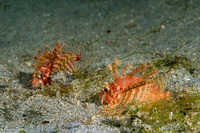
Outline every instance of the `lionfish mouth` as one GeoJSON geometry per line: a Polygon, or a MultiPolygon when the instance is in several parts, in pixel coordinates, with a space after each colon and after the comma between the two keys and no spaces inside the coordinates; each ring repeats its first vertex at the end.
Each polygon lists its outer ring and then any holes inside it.
{"type": "Polygon", "coordinates": [[[39,87],[42,82],[40,81],[32,81],[32,86],[35,87],[39,87]]]}
{"type": "Polygon", "coordinates": [[[104,100],[104,96],[105,97],[102,93],[99,95],[99,99],[101,100],[101,104],[103,104],[104,100]]]}
{"type": "Polygon", "coordinates": [[[103,104],[104,100],[105,99],[101,99],[101,104],[103,104]]]}

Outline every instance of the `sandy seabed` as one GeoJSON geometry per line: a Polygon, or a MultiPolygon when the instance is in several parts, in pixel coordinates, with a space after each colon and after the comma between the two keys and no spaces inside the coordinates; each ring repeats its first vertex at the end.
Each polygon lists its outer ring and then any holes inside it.
{"type": "MultiPolygon", "coordinates": [[[[77,104],[77,100],[71,103],[58,97],[52,97],[40,95],[35,95],[29,96],[31,88],[24,88],[24,84],[28,81],[29,76],[33,73],[35,61],[33,56],[38,54],[36,49],[43,49],[47,43],[52,49],[58,40],[64,43],[67,51],[77,51],[81,52],[82,58],[82,62],[87,62],[91,65],[87,67],[92,70],[104,67],[108,64],[112,63],[114,57],[121,58],[135,52],[148,52],[155,53],[155,50],[160,51],[174,50],[182,46],[178,53],[185,53],[192,59],[198,63],[200,52],[200,5],[200,0],[194,0],[185,1],[179,0],[77,0],[37,0],[33,1],[29,0],[0,0],[0,85],[0,132],[16,132],[23,130],[29,133],[42,132],[122,132],[119,126],[105,124],[99,119],[88,122],[100,110],[100,106],[94,102],[87,103],[87,109],[85,103],[77,104]]],[[[133,64],[137,64],[149,61],[153,58],[153,54],[134,54],[122,61],[125,62],[129,61],[133,64]]],[[[197,78],[194,84],[199,85],[199,79],[197,78]]]]}

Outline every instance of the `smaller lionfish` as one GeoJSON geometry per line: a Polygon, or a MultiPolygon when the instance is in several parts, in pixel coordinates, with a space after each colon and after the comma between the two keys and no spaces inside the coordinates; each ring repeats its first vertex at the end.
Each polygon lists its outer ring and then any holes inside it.
{"type": "Polygon", "coordinates": [[[38,87],[42,84],[46,85],[47,84],[51,84],[51,77],[55,70],[60,71],[60,70],[64,70],[72,72],[75,70],[77,61],[79,61],[81,58],[80,54],[78,54],[75,52],[65,52],[63,51],[65,47],[63,45],[65,44],[62,44],[58,41],[55,48],[51,50],[48,49],[50,49],[46,44],[45,49],[45,51],[43,55],[41,55],[41,50],[39,49],[37,50],[39,57],[38,56],[34,56],[34,57],[38,64],[34,65],[35,66],[37,67],[33,74],[32,86],[34,87],[38,87]]]}
{"type": "Polygon", "coordinates": [[[157,74],[159,72],[154,69],[148,73],[147,74],[148,69],[152,64],[147,65],[146,63],[143,64],[132,71],[130,73],[126,74],[126,69],[130,68],[131,67],[129,63],[127,63],[123,70],[121,76],[117,68],[121,63],[118,59],[115,58],[114,61],[113,65],[109,65],[108,67],[110,70],[112,75],[115,79],[112,83],[106,84],[99,96],[102,104],[104,102],[109,104],[107,106],[103,108],[102,112],[109,114],[114,114],[119,112],[121,107],[122,109],[127,103],[131,103],[135,100],[139,101],[139,103],[146,103],[150,106],[158,101],[162,99],[169,99],[170,95],[170,92],[163,92],[159,86],[159,83],[157,82],[153,79],[153,75],[157,74]]]}

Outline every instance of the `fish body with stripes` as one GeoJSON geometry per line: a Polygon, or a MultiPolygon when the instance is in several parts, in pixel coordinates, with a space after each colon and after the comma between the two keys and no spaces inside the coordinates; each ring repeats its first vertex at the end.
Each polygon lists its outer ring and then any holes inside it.
{"type": "Polygon", "coordinates": [[[67,71],[72,72],[76,69],[76,63],[81,60],[81,55],[76,53],[77,52],[65,52],[64,49],[65,49],[64,44],[62,44],[58,41],[55,48],[54,49],[50,49],[46,44],[45,49],[45,51],[43,55],[42,56],[41,51],[39,48],[37,51],[39,55],[40,56],[34,56],[34,57],[37,62],[36,66],[35,64],[36,69],[33,74],[32,86],[34,87],[38,87],[42,85],[52,84],[51,83],[51,79],[52,75],[55,71],[56,70],[58,71],[63,70],[67,71]]]}
{"type": "Polygon", "coordinates": [[[118,67],[121,63],[122,62],[115,58],[113,64],[108,66],[108,67],[111,72],[111,73],[115,80],[111,83],[105,83],[105,85],[102,91],[99,96],[100,100],[101,98],[101,103],[106,102],[104,103],[108,103],[108,107],[112,108],[118,106],[122,106],[128,103],[132,103],[134,101],[139,101],[139,103],[143,103],[151,105],[162,99],[169,99],[170,97],[170,92],[165,92],[161,90],[158,83],[152,78],[154,74],[158,74],[158,71],[154,70],[148,73],[146,73],[147,69],[153,64],[148,65],[145,63],[138,67],[129,73],[127,75],[125,70],[131,67],[129,63],[127,63],[123,70],[121,74],[119,73],[118,68],[118,67]]]}

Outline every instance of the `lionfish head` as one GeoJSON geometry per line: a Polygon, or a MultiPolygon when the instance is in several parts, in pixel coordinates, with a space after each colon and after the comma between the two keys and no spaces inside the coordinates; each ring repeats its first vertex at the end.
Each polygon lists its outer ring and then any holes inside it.
{"type": "Polygon", "coordinates": [[[114,104],[118,102],[120,98],[120,94],[118,92],[116,88],[116,85],[115,87],[112,83],[111,85],[105,85],[102,91],[99,95],[100,100],[101,98],[101,103],[105,102],[106,103],[114,104]]]}
{"type": "Polygon", "coordinates": [[[45,84],[50,84],[51,82],[50,74],[48,73],[42,73],[42,72],[38,70],[39,71],[35,71],[33,75],[32,86],[35,87],[40,87],[41,84],[47,85],[45,84]]]}
{"type": "Polygon", "coordinates": [[[34,87],[38,87],[41,85],[39,84],[43,84],[43,74],[42,76],[41,72],[35,71],[33,75],[32,86],[34,87]]]}

